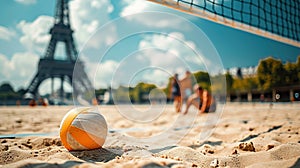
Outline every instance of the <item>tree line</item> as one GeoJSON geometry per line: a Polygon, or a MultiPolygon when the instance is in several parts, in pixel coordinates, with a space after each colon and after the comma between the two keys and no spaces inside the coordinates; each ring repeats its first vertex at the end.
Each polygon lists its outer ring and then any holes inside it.
{"type": "MultiPolygon", "coordinates": [[[[227,93],[236,92],[245,92],[253,90],[269,91],[276,87],[287,86],[300,85],[300,55],[295,62],[289,62],[283,63],[281,60],[270,57],[260,60],[257,66],[256,74],[246,76],[238,72],[240,74],[233,75],[228,72],[224,74],[214,75],[210,75],[206,72],[202,71],[195,72],[192,74],[193,78],[193,84],[197,83],[204,88],[217,93],[221,91],[223,86],[222,84],[218,85],[218,82],[215,82],[215,85],[211,85],[212,81],[223,81],[221,80],[226,79],[226,89],[227,93]]],[[[149,103],[149,99],[148,95],[154,88],[157,92],[153,92],[153,97],[157,96],[161,96],[162,91],[169,99],[172,76],[168,80],[168,85],[164,88],[159,88],[154,84],[144,83],[142,82],[133,87],[120,86],[116,89],[113,89],[115,95],[117,95],[119,100],[126,99],[128,98],[128,93],[131,102],[136,103],[149,103]]],[[[25,91],[26,90],[22,89],[15,91],[9,82],[5,82],[0,85],[0,100],[13,99],[21,99],[25,91]]],[[[97,97],[98,97],[104,94],[108,89],[98,89],[94,91],[97,97]]]]}
{"type": "MultiPolygon", "coordinates": [[[[270,57],[260,60],[257,66],[256,73],[251,75],[245,75],[240,71],[238,69],[237,74],[232,74],[228,71],[224,74],[211,75],[207,72],[203,71],[200,71],[192,73],[192,83],[201,85],[204,88],[217,94],[222,94],[225,89],[227,94],[234,92],[247,92],[255,90],[257,91],[266,92],[270,91],[276,87],[300,85],[300,55],[295,62],[289,62],[283,63],[281,60],[270,57]],[[226,89],[224,87],[223,80],[225,80],[226,89]],[[212,81],[214,81],[214,85],[212,85],[212,81]]],[[[169,99],[171,83],[173,77],[168,78],[168,85],[164,88],[157,88],[157,86],[153,84],[144,83],[140,83],[135,86],[129,88],[122,86],[114,90],[115,94],[119,97],[128,96],[128,92],[124,92],[124,90],[128,90],[131,101],[135,103],[149,103],[149,97],[144,95],[149,95],[149,92],[153,89],[158,89],[162,90],[169,99]]],[[[96,94],[101,95],[103,92],[103,88],[101,93],[101,90],[96,91],[96,94]]]]}
{"type": "Polygon", "coordinates": [[[286,62],[284,65],[281,60],[270,57],[264,59],[260,61],[257,67],[256,74],[249,76],[245,76],[239,77],[241,76],[234,77],[227,73],[226,75],[228,92],[236,91],[243,92],[254,90],[258,90],[263,92],[270,91],[275,88],[285,86],[294,86],[300,84],[300,55],[295,62],[286,62]]]}

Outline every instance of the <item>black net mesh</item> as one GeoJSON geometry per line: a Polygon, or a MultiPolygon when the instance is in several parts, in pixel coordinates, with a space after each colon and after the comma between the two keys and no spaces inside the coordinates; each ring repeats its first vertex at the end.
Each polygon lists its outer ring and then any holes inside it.
{"type": "Polygon", "coordinates": [[[300,42],[300,0],[168,0],[173,1],[179,6],[183,5],[188,6],[190,11],[196,9],[227,19],[241,23],[281,36],[295,41],[300,42]]]}

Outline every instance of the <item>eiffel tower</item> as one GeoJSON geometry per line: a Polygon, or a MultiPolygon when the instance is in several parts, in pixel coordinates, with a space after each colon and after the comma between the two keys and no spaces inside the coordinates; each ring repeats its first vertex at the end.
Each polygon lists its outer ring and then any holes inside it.
{"type": "Polygon", "coordinates": [[[36,74],[27,89],[25,94],[32,94],[35,98],[39,96],[38,89],[41,83],[45,80],[51,78],[51,94],[53,94],[54,84],[54,78],[60,78],[61,82],[59,93],[59,98],[63,101],[65,97],[64,87],[63,86],[64,82],[68,82],[72,86],[73,90],[73,94],[82,94],[93,89],[92,85],[87,75],[84,70],[84,66],[82,62],[77,58],[78,54],[74,41],[72,34],[73,34],[73,30],[71,28],[69,15],[68,0],[56,0],[56,6],[55,21],[54,26],[50,29],[51,39],[47,48],[44,57],[40,58],[38,66],[38,70],[36,74]],[[66,57],[65,59],[57,59],[56,51],[58,42],[63,43],[65,51],[66,57]],[[76,81],[73,81],[73,72],[76,73],[76,81]],[[73,71],[76,65],[76,72],[73,71]]]}

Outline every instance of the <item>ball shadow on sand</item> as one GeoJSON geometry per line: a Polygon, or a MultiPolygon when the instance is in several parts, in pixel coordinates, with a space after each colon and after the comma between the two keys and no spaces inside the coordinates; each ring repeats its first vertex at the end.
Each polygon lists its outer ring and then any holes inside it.
{"type": "Polygon", "coordinates": [[[79,151],[71,151],[70,153],[74,156],[78,158],[87,162],[92,162],[90,163],[99,162],[107,162],[114,159],[118,156],[120,156],[124,153],[123,152],[122,148],[116,147],[112,148],[103,148],[91,150],[79,151]]]}

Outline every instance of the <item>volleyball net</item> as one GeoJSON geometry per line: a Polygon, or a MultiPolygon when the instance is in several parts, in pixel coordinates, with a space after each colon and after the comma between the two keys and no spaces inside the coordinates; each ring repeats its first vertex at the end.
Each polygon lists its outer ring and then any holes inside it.
{"type": "Polygon", "coordinates": [[[195,15],[202,18],[238,29],[259,35],[298,47],[300,47],[300,0],[227,0],[147,0],[149,1],[170,7],[183,12],[195,15]]]}

